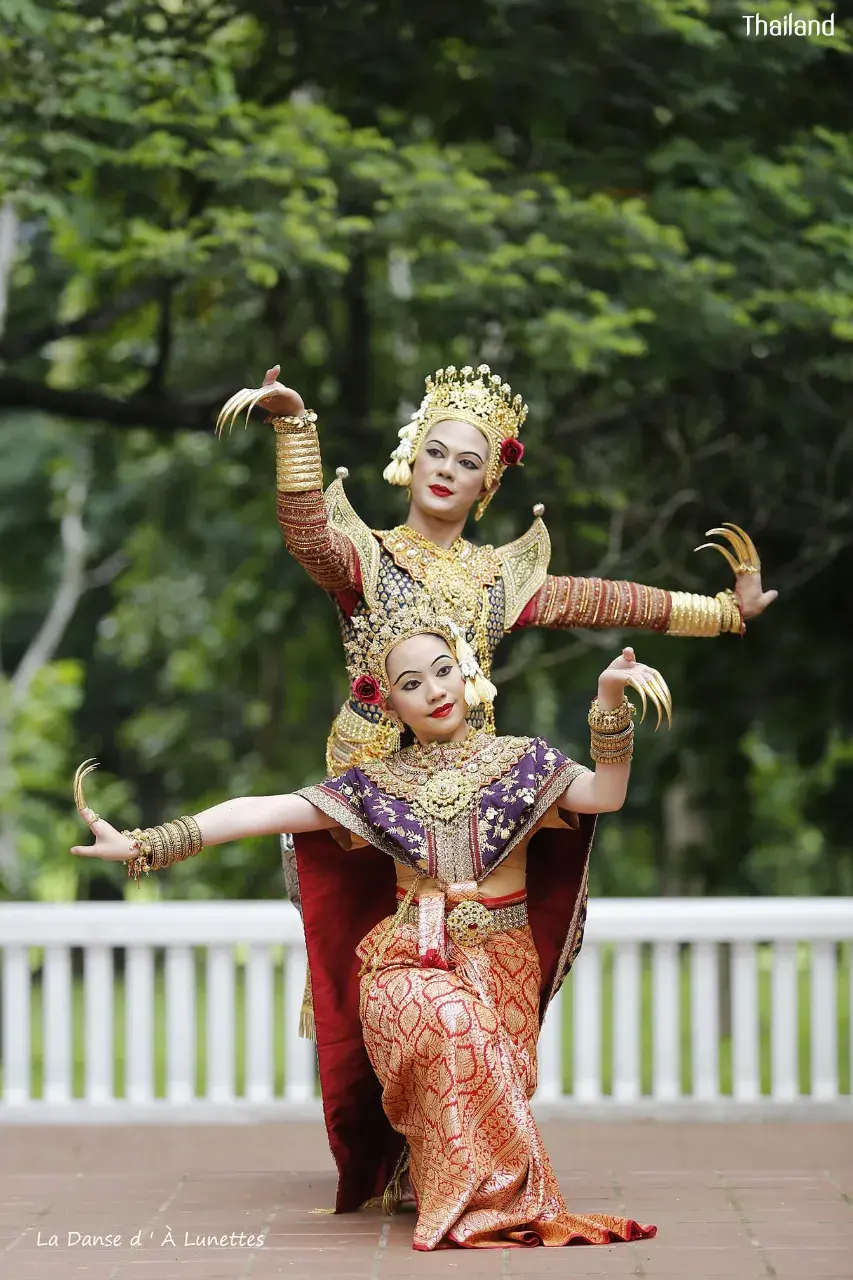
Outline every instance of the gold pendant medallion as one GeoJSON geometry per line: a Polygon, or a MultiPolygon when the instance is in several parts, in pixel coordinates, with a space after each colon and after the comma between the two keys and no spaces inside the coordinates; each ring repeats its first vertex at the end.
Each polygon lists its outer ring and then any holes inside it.
{"type": "Polygon", "coordinates": [[[467,776],[457,769],[442,769],[430,775],[418,790],[414,799],[414,805],[424,816],[446,822],[451,821],[470,807],[478,791],[478,779],[467,776]]]}

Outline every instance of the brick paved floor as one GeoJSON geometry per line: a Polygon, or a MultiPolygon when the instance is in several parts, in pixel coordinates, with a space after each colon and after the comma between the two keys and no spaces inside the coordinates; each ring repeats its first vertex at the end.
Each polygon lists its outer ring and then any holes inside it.
{"type": "Polygon", "coordinates": [[[412,1216],[388,1219],[376,1211],[334,1218],[315,1211],[332,1203],[334,1178],[322,1128],[312,1123],[226,1126],[46,1128],[8,1125],[0,1135],[0,1275],[6,1280],[269,1280],[273,1277],[371,1278],[558,1275],[741,1280],[849,1280],[853,1273],[853,1126],[844,1124],[549,1123],[541,1126],[571,1209],[620,1211],[659,1226],[658,1238],[638,1244],[600,1248],[419,1252],[411,1251],[412,1216]],[[86,1241],[86,1237],[122,1235],[118,1247],[86,1241]],[[228,1244],[205,1244],[206,1236],[228,1237],[228,1244]],[[262,1247],[249,1247],[252,1234],[264,1236],[262,1247]]]}

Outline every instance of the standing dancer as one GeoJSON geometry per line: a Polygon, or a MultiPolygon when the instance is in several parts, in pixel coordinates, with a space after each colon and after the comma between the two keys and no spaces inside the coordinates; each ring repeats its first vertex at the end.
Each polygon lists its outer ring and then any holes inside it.
{"type": "MultiPolygon", "coordinates": [[[[778,593],[762,589],[759,557],[749,536],[735,525],[709,531],[728,540],[734,552],[712,543],[735,571],[735,587],[711,597],[618,581],[549,575],[551,545],[540,506],[534,507],[534,523],[522,537],[503,547],[473,544],[461,536],[473,508],[479,520],[497,490],[506,469],[520,463],[525,449],[519,438],[528,407],[487,365],[476,369],[447,367],[426,379],[426,395],[410,423],[403,427],[384,476],[390,483],[410,490],[407,523],[386,531],[371,531],[353,510],[343,489],[344,468],[325,493],[315,414],[307,410],[299,393],[277,382],[278,365],[269,371],[261,388],[242,390],[228,401],[218,419],[220,429],[257,403],[271,413],[276,438],[277,516],[289,551],[335,602],[346,650],[360,621],[395,604],[419,602],[436,616],[448,615],[463,632],[487,678],[490,674],[494,654],[505,633],[523,628],[638,628],[679,636],[742,635],[745,621],[761,613],[778,593]]],[[[329,775],[389,754],[400,746],[399,726],[381,708],[357,696],[357,669],[349,662],[351,693],[335,720],[327,742],[326,763],[329,775]]],[[[301,909],[289,836],[281,837],[286,887],[297,908],[301,909]]],[[[472,727],[495,731],[490,704],[474,707],[469,716],[472,727]]],[[[310,969],[300,1024],[303,1036],[313,1037],[310,969]]]]}
{"type": "MultiPolygon", "coordinates": [[[[409,490],[410,503],[406,523],[386,531],[370,531],[351,506],[343,489],[344,467],[325,493],[315,413],[306,410],[301,395],[277,382],[278,365],[267,373],[263,387],[237,392],[219,414],[220,429],[257,403],[271,413],[276,436],[278,517],[287,548],[335,602],[346,646],[357,618],[384,610],[390,602],[411,602],[423,596],[434,614],[449,616],[463,631],[487,677],[498,645],[506,632],[528,627],[567,628],[638,628],[679,636],[742,635],[745,621],[761,613],[778,593],[762,589],[759,557],[749,537],[735,525],[709,531],[728,540],[734,552],[712,543],[735,572],[735,587],[711,597],[624,582],[549,575],[550,541],[540,506],[534,508],[535,521],[522,537],[503,547],[471,544],[461,536],[472,508],[478,521],[497,490],[506,469],[519,464],[525,451],[519,436],[528,408],[488,365],[477,369],[449,367],[426,379],[426,395],[410,423],[402,428],[384,479],[409,490]]],[[[364,703],[353,690],[334,722],[327,744],[327,769],[331,775],[369,759],[381,758],[399,745],[398,729],[379,707],[364,703]]],[[[477,708],[470,719],[473,726],[492,728],[490,708],[477,708]]]]}

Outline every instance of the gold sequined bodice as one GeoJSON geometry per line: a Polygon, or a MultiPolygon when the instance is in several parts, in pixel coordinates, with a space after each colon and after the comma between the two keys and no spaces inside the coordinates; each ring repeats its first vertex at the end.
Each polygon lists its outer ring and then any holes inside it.
{"type": "MultiPolygon", "coordinates": [[[[440,547],[406,524],[392,530],[376,533],[386,552],[412,579],[423,584],[438,615],[448,615],[466,631],[476,630],[481,622],[484,611],[485,588],[494,584],[500,574],[500,564],[491,546],[477,547],[460,537],[448,548],[440,547]]],[[[490,653],[477,653],[481,661],[492,658],[490,653]]]]}

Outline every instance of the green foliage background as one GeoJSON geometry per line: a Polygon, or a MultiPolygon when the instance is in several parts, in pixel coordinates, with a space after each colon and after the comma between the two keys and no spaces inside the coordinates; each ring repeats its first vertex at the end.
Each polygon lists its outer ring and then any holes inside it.
{"type": "MultiPolygon", "coordinates": [[[[386,527],[401,516],[400,497],[379,479],[397,429],[433,367],[489,360],[530,402],[525,469],[509,476],[477,534],[495,543],[521,533],[534,501],[546,502],[556,569],[712,592],[729,582],[723,560],[690,554],[706,527],[731,518],[752,532],[780,601],[738,642],[637,638],[640,655],[666,672],[679,711],[672,735],[641,734],[629,807],[601,826],[596,893],[853,893],[853,683],[848,679],[853,488],[853,116],[850,33],[836,14],[834,37],[749,39],[734,0],[390,0],[272,4],[265,0],[0,0],[0,198],[18,223],[0,351],[0,883],[6,896],[82,897],[123,892],[119,871],[69,860],[64,850],[80,835],[70,805],[70,776],[79,757],[100,758],[91,800],[122,825],[195,810],[234,793],[287,790],[321,775],[325,734],[346,687],[332,606],[284,553],[274,517],[273,441],[261,421],[219,442],[211,430],[218,405],[275,361],[319,414],[327,477],[346,464],[352,497],[367,520],[386,527]],[[32,672],[33,647],[64,590],[67,615],[47,659],[32,672]]],[[[564,633],[511,636],[500,653],[500,728],[544,733],[569,752],[585,753],[584,707],[620,636],[564,633]]],[[[274,841],[224,848],[145,887],[153,895],[278,896],[282,886],[274,841]]],[[[789,11],[771,0],[765,18],[789,11]]]]}

